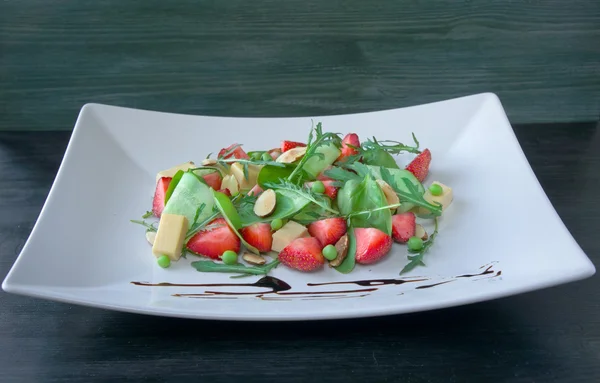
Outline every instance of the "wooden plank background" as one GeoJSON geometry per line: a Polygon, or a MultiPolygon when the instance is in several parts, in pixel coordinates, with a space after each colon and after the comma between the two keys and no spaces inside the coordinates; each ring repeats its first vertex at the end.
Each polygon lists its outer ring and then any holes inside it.
{"type": "Polygon", "coordinates": [[[86,101],[182,113],[235,116],[304,116],[369,111],[399,107],[481,92],[498,93],[513,123],[596,120],[600,110],[600,0],[473,0],[457,1],[435,0],[311,0],[127,1],[5,0],[0,3],[0,130],[71,130],[80,108],[86,101]]]}

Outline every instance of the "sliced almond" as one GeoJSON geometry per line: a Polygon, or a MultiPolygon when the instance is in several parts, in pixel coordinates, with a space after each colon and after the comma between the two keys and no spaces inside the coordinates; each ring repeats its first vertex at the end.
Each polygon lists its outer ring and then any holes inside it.
{"type": "MultiPolygon", "coordinates": [[[[399,198],[395,191],[393,189],[389,184],[382,180],[378,180],[376,181],[384,193],[388,205],[392,205],[400,203],[399,198]]],[[[398,208],[392,208],[390,210],[394,211],[398,208]]]]}
{"type": "Polygon", "coordinates": [[[238,195],[239,191],[239,185],[237,179],[232,175],[226,175],[223,179],[221,184],[221,188],[224,189],[228,189],[232,196],[238,195]]]}
{"type": "Polygon", "coordinates": [[[153,231],[147,231],[146,234],[146,238],[149,243],[149,244],[153,245],[155,241],[157,233],[153,231]]]}
{"type": "Polygon", "coordinates": [[[254,212],[257,216],[262,217],[268,216],[270,214],[274,211],[276,204],[276,195],[275,191],[271,189],[267,189],[261,194],[260,194],[255,203],[254,208],[254,212]]]}
{"type": "Polygon", "coordinates": [[[415,236],[420,238],[423,240],[427,240],[428,238],[428,234],[421,224],[417,224],[415,228],[415,236]]]}
{"type": "Polygon", "coordinates": [[[277,160],[278,157],[281,156],[282,152],[279,148],[275,148],[268,151],[269,155],[271,156],[273,160],[277,160]]]}
{"type": "Polygon", "coordinates": [[[207,158],[202,161],[202,166],[213,166],[217,164],[217,161],[214,159],[207,158]]]}
{"type": "Polygon", "coordinates": [[[260,255],[258,255],[250,253],[244,253],[242,257],[244,261],[245,261],[253,265],[262,265],[266,263],[266,259],[260,255]]]}
{"type": "Polygon", "coordinates": [[[348,235],[344,235],[338,241],[335,245],[335,246],[337,253],[337,257],[333,260],[328,263],[332,267],[336,267],[340,265],[344,260],[347,256],[348,251],[349,243],[348,235]]]}
{"type": "Polygon", "coordinates": [[[277,158],[276,162],[285,163],[292,163],[304,156],[307,150],[307,147],[298,147],[291,149],[282,154],[277,158]]]}

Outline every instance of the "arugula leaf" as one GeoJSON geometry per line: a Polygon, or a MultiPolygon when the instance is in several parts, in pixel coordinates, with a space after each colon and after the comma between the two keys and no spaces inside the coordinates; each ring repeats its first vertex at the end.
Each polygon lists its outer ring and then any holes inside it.
{"type": "Polygon", "coordinates": [[[153,212],[151,211],[146,211],[146,212],[143,216],[142,214],[142,219],[145,219],[150,217],[153,216],[153,212]]]}
{"type": "Polygon", "coordinates": [[[373,177],[369,175],[362,180],[350,180],[338,191],[337,201],[340,212],[345,216],[350,216],[349,219],[351,226],[365,228],[370,227],[374,227],[391,236],[392,222],[390,209],[378,209],[389,205],[382,190],[373,177]],[[372,210],[371,215],[362,214],[351,216],[352,213],[365,211],[372,210]]]}
{"type": "Polygon", "coordinates": [[[244,228],[258,222],[268,222],[277,218],[284,219],[289,218],[293,216],[310,204],[310,201],[297,194],[284,189],[279,190],[275,190],[276,194],[276,206],[274,211],[267,217],[262,218],[255,215],[253,211],[253,204],[246,204],[238,211],[244,228]]]}
{"type": "Polygon", "coordinates": [[[315,128],[311,129],[308,139],[306,152],[291,174],[287,177],[287,181],[293,181],[299,174],[308,160],[313,157],[317,157],[323,159],[326,157],[321,153],[315,152],[319,147],[325,144],[332,143],[338,147],[341,145],[341,140],[338,134],[329,132],[325,133],[322,132],[322,125],[319,121],[315,128]]]}
{"type": "Polygon", "coordinates": [[[409,262],[401,271],[400,274],[406,273],[412,270],[418,266],[426,266],[423,260],[424,255],[430,248],[433,244],[436,237],[438,233],[438,221],[435,217],[434,222],[435,226],[434,231],[426,242],[424,242],[422,249],[418,251],[408,251],[414,255],[407,255],[409,262]]]}
{"type": "Polygon", "coordinates": [[[424,199],[423,195],[409,179],[405,178],[400,179],[404,182],[404,188],[401,188],[396,181],[387,168],[381,166],[380,171],[382,179],[392,187],[398,196],[401,202],[407,202],[413,204],[413,205],[422,207],[430,211],[433,216],[441,216],[442,212],[442,208],[440,204],[434,205],[424,199]]]}
{"type": "Polygon", "coordinates": [[[215,205],[214,207],[213,205],[213,213],[207,217],[202,221],[195,224],[191,226],[186,235],[185,241],[183,242],[187,243],[195,234],[201,230],[206,228],[207,225],[215,219],[221,214],[215,205]]]}
{"type": "Polygon", "coordinates": [[[286,190],[299,196],[302,197],[319,206],[325,210],[334,214],[339,214],[339,212],[331,207],[329,202],[324,195],[314,193],[309,189],[305,187],[298,186],[288,181],[283,180],[279,183],[266,183],[264,187],[270,188],[274,190],[286,190]]]}
{"type": "Polygon", "coordinates": [[[156,224],[154,223],[150,224],[145,221],[141,220],[130,220],[130,222],[144,226],[147,230],[148,231],[156,232],[157,230],[157,229],[154,225],[156,224]]]}
{"type": "Polygon", "coordinates": [[[164,205],[165,207],[166,205],[173,193],[173,192],[178,184],[182,177],[185,172],[181,170],[178,170],[175,174],[170,182],[166,192],[165,194],[164,205]]]}
{"type": "Polygon", "coordinates": [[[215,203],[220,212],[236,235],[239,237],[243,245],[250,251],[256,254],[260,254],[259,250],[253,246],[246,242],[246,241],[239,232],[242,227],[242,221],[239,215],[230,199],[224,194],[220,192],[214,191],[213,192],[215,203]]]}
{"type": "Polygon", "coordinates": [[[232,145],[231,148],[230,148],[222,154],[217,157],[220,159],[221,159],[225,158],[233,153],[236,149],[241,148],[242,145],[240,144],[234,144],[236,145],[232,145]]]}
{"type": "MultiPolygon", "coordinates": [[[[293,220],[303,225],[307,225],[313,222],[337,216],[327,212],[326,210],[319,206],[314,204],[310,204],[293,216],[293,220]]],[[[329,201],[326,202],[329,203],[329,201]]]]}
{"type": "Polygon", "coordinates": [[[281,262],[277,259],[276,259],[262,266],[246,266],[242,264],[230,265],[226,265],[222,263],[217,263],[213,261],[197,261],[190,263],[197,271],[204,272],[238,273],[248,275],[267,275],[273,268],[277,267],[281,262]]]}
{"type": "Polygon", "coordinates": [[[397,141],[391,140],[387,140],[379,141],[374,137],[362,143],[361,148],[363,152],[375,150],[380,150],[390,154],[398,154],[402,152],[408,152],[418,154],[422,152],[419,149],[419,143],[413,132],[412,137],[415,143],[415,146],[409,146],[397,141]]]}
{"type": "Polygon", "coordinates": [[[340,272],[345,274],[349,273],[353,270],[355,266],[356,244],[356,239],[354,233],[354,229],[351,224],[349,219],[347,233],[349,242],[348,243],[348,252],[346,257],[342,263],[338,266],[334,268],[340,272]]]}

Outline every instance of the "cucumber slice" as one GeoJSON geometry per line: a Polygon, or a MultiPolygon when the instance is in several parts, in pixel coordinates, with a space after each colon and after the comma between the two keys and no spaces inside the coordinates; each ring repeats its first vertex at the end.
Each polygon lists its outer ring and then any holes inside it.
{"type": "Polygon", "coordinates": [[[316,178],[317,175],[321,173],[324,169],[333,164],[339,156],[340,156],[341,152],[334,144],[330,143],[318,147],[315,152],[323,154],[324,158],[322,159],[317,156],[312,157],[306,161],[302,169],[307,172],[312,178],[316,178]]]}
{"type": "MultiPolygon", "coordinates": [[[[400,169],[388,168],[390,174],[395,178],[396,184],[400,189],[404,191],[409,192],[406,188],[406,186],[403,179],[407,179],[418,189],[421,194],[425,194],[425,189],[416,177],[409,171],[404,169],[400,169]]],[[[400,213],[406,212],[414,207],[414,204],[410,203],[402,202],[401,206],[396,210],[400,213]]],[[[367,165],[369,169],[375,178],[381,179],[380,167],[367,165]]]]}
{"type": "Polygon", "coordinates": [[[211,215],[215,204],[211,188],[203,182],[194,174],[190,172],[185,172],[173,192],[164,209],[164,213],[182,215],[187,218],[190,226],[193,224],[195,216],[199,206],[203,203],[206,205],[199,216],[196,221],[200,222],[207,218],[211,215]]]}

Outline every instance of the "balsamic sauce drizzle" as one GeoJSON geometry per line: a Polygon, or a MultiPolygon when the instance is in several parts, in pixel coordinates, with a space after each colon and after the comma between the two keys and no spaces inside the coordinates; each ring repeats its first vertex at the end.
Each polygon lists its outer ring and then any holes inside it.
{"type": "MultiPolygon", "coordinates": [[[[137,286],[160,287],[252,287],[269,289],[262,292],[239,292],[215,291],[207,290],[202,293],[181,293],[171,294],[175,297],[215,299],[237,299],[236,296],[251,295],[264,300],[291,300],[295,295],[302,300],[309,300],[356,297],[365,297],[378,290],[380,286],[389,285],[401,285],[407,283],[415,283],[430,280],[430,278],[412,279],[377,279],[333,282],[313,283],[307,283],[307,286],[317,286],[347,284],[352,284],[370,288],[362,289],[323,291],[289,291],[293,287],[281,279],[270,276],[265,276],[253,283],[228,283],[194,284],[173,283],[163,282],[159,283],[139,282],[133,281],[129,283],[137,286]],[[349,294],[361,293],[359,296],[349,294]],[[276,294],[275,297],[269,294],[276,294]]],[[[480,269],[486,268],[481,273],[458,275],[447,280],[431,284],[415,286],[415,289],[426,289],[449,283],[461,278],[472,278],[495,274],[488,279],[500,276],[502,272],[492,270],[494,263],[482,266],[480,269]]]]}

